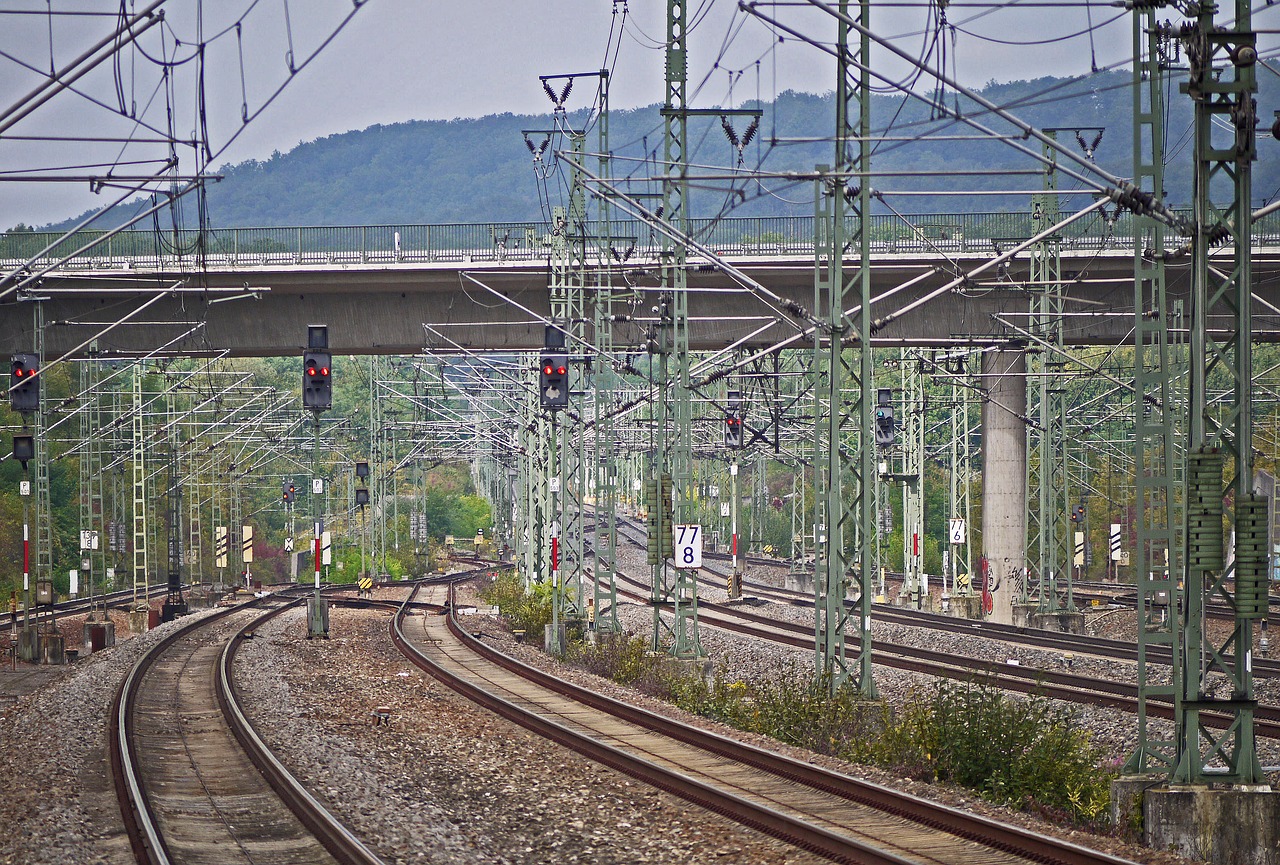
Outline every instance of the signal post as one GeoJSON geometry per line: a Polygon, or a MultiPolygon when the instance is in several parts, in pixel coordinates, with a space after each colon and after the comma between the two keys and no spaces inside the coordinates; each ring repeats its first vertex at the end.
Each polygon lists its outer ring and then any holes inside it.
{"type": "MultiPolygon", "coordinates": [[[[9,394],[11,408],[23,415],[24,433],[13,435],[13,458],[21,462],[25,475],[28,470],[28,463],[36,458],[37,437],[26,432],[27,424],[31,416],[40,410],[39,354],[18,352],[12,355],[9,394]]],[[[23,547],[23,621],[18,643],[18,654],[24,661],[35,661],[39,654],[35,627],[31,619],[32,596],[30,572],[30,501],[32,486],[30,478],[20,480],[20,492],[23,503],[22,543],[23,547]]]]}
{"type": "Polygon", "coordinates": [[[740,543],[738,527],[738,517],[739,499],[738,483],[739,467],[736,452],[741,450],[744,445],[743,428],[743,413],[740,390],[729,390],[727,394],[727,405],[724,444],[730,452],[730,513],[731,561],[732,569],[727,582],[726,590],[729,600],[741,600],[745,557],[745,549],[740,543]]]}
{"type": "Polygon", "coordinates": [[[320,425],[320,414],[332,408],[332,358],[328,350],[327,325],[309,325],[308,330],[308,343],[304,358],[302,394],[304,408],[314,413],[315,433],[312,460],[312,500],[314,564],[314,595],[308,601],[308,638],[329,638],[329,625],[327,602],[321,595],[321,569],[323,524],[320,512],[320,502],[324,484],[318,472],[320,425]]]}

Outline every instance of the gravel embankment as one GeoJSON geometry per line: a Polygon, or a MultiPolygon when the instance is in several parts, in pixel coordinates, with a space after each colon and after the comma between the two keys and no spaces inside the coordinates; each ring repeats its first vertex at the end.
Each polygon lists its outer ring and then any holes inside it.
{"type": "MultiPolygon", "coordinates": [[[[56,681],[20,700],[0,715],[0,777],[6,779],[0,801],[0,863],[18,865],[130,865],[134,861],[124,832],[109,773],[106,746],[109,711],[119,686],[139,656],[180,623],[165,623],[135,639],[122,639],[114,649],[101,652],[62,668],[56,681]]],[[[78,640],[79,630],[68,626],[68,638],[78,640]]],[[[123,623],[113,615],[121,635],[123,623]]]]}
{"type": "MultiPolygon", "coordinates": [[[[333,609],[331,640],[306,640],[303,613],[289,613],[264,627],[243,647],[236,670],[247,710],[283,761],[389,862],[476,863],[617,862],[663,865],[692,862],[809,863],[815,857],[597,766],[479,709],[401,660],[387,635],[388,613],[333,609]],[[372,711],[381,705],[392,709],[389,726],[373,726],[372,711]]],[[[9,779],[0,802],[0,864],[114,865],[131,861],[106,767],[106,717],[119,684],[142,651],[177,625],[169,624],[60,670],[51,684],[0,712],[0,776],[9,779]]],[[[989,805],[963,790],[913,782],[873,768],[853,767],[805,753],[805,759],[1112,852],[1138,862],[1172,865],[1186,860],[1105,838],[1070,832],[989,805]]],[[[812,652],[783,648],[704,627],[701,642],[723,676],[745,679],[811,668],[812,652]]],[[[1060,670],[1061,655],[984,640],[877,623],[874,638],[1060,670]]],[[[580,671],[567,669],[532,646],[515,644],[502,622],[478,615],[471,626],[519,657],[604,692],[674,717],[688,717],[667,704],[580,671]]],[[[1133,747],[1135,721],[1125,712],[1069,706],[1107,754],[1121,758],[1133,747]]],[[[877,666],[875,684],[892,707],[931,685],[930,678],[877,666]]],[[[1074,669],[1099,677],[1133,680],[1132,665],[1077,657],[1074,669]]],[[[648,634],[652,615],[647,607],[623,604],[620,617],[632,633],[648,634]]],[[[730,736],[787,752],[787,747],[700,719],[692,721],[730,736]]],[[[795,621],[813,621],[810,610],[775,605],[756,608],[795,621]]],[[[1263,739],[1258,746],[1263,765],[1280,765],[1280,743],[1263,739]]],[[[1124,631],[1124,613],[1106,613],[1095,620],[1100,629],[1124,631]]],[[[1280,682],[1259,681],[1259,696],[1266,702],[1280,702],[1280,682]]]]}
{"type": "Polygon", "coordinates": [[[260,732],[285,763],[388,862],[475,863],[650,863],[664,865],[693,862],[806,863],[824,860],[694,807],[573,754],[477,707],[401,660],[388,635],[389,614],[333,609],[330,640],[306,641],[302,616],[289,614],[261,629],[236,660],[244,702],[260,732]],[[373,726],[372,711],[382,705],[392,710],[388,726],[373,726]]]}

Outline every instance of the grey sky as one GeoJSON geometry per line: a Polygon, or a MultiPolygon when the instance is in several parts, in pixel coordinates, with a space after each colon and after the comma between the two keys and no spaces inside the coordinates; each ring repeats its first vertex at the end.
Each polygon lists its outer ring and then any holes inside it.
{"type": "MultiPolygon", "coordinates": [[[[603,66],[610,29],[620,23],[622,5],[606,0],[559,0],[538,4],[491,0],[369,0],[350,24],[214,164],[266,157],[316,137],[381,123],[549,110],[537,75],[595,70],[603,66]]],[[[1128,58],[1130,22],[1124,16],[1093,35],[1026,47],[1005,46],[988,40],[1049,39],[1085,30],[1090,14],[1080,7],[991,11],[952,3],[947,15],[958,30],[943,30],[948,65],[966,84],[1087,72],[1094,59],[1102,67],[1128,58]]],[[[740,12],[731,0],[691,3],[690,84],[698,92],[691,105],[713,105],[771,96],[785,88],[819,92],[831,90],[832,66],[820,51],[792,40],[777,44],[762,23],[740,12]]],[[[287,76],[284,11],[290,12],[295,64],[352,8],[347,0],[261,0],[237,41],[231,33],[210,45],[206,75],[210,99],[206,115],[212,141],[221,145],[240,125],[242,93],[239,53],[245,56],[244,88],[251,111],[287,76]]],[[[631,0],[612,82],[612,105],[625,109],[662,99],[662,0],[631,0]]],[[[104,201],[83,183],[0,183],[0,227],[54,220],[104,201]]],[[[50,61],[48,25],[41,17],[0,15],[0,46],[10,60],[0,59],[0,82],[6,106],[33,87],[38,77],[20,70],[13,57],[46,69],[50,61]]],[[[120,122],[75,94],[63,93],[9,134],[85,132],[122,135],[120,122]]],[[[99,146],[91,158],[73,147],[0,142],[0,171],[112,160],[121,148],[99,146]]],[[[927,42],[928,7],[873,9],[873,26],[915,56],[927,42]]],[[[53,55],[59,65],[73,57],[111,22],[103,18],[57,22],[53,55]]],[[[827,41],[834,37],[833,20],[821,12],[786,5],[770,12],[827,41]]],[[[182,38],[179,57],[196,38],[193,0],[168,0],[169,29],[182,38]]],[[[180,133],[197,125],[192,100],[194,62],[175,71],[180,133]]],[[[206,2],[205,38],[221,29],[249,0],[206,2]]],[[[85,79],[84,88],[111,104],[116,97],[115,79],[104,70],[85,79]]],[[[123,65],[130,98],[144,104],[152,92],[128,74],[146,68],[131,58],[123,65]]],[[[64,0],[53,8],[119,8],[115,0],[64,0]]],[[[907,67],[876,50],[877,66],[898,77],[907,67]]],[[[1090,12],[1094,26],[1118,17],[1117,9],[1100,5],[1090,12]]],[[[27,0],[24,8],[41,9],[45,4],[27,0]]]]}

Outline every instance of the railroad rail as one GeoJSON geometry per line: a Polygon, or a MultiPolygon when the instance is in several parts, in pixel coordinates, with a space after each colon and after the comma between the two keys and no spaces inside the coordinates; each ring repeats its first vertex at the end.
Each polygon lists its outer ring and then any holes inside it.
{"type": "Polygon", "coordinates": [[[835,861],[881,865],[1043,862],[1067,865],[1118,865],[1125,860],[911,796],[674,721],[593,692],[526,665],[469,635],[454,615],[407,617],[405,608],[392,619],[391,639],[414,664],[474,701],[519,724],[609,766],[756,829],[835,861]]]}
{"type": "MultiPolygon", "coordinates": [[[[1110,707],[1134,713],[1138,711],[1138,693],[1135,685],[1057,671],[1017,666],[923,649],[877,640],[873,663],[932,676],[966,681],[977,677],[998,688],[1089,705],[1110,707]]],[[[699,623],[747,636],[809,651],[813,650],[815,637],[812,626],[782,621],[735,606],[699,601],[699,623]]],[[[1258,704],[1255,708],[1255,731],[1258,736],[1280,739],[1280,706],[1258,704]]],[[[617,570],[617,577],[637,587],[638,591],[620,589],[619,593],[639,603],[649,604],[648,585],[617,570]]],[[[1173,705],[1155,697],[1147,703],[1147,712],[1157,717],[1173,719],[1173,705]]],[[[1202,723],[1224,729],[1233,720],[1225,714],[1206,711],[1201,713],[1202,723]]],[[[849,647],[850,658],[857,658],[856,649],[849,647]]]]}
{"type": "MultiPolygon", "coordinates": [[[[1086,635],[1064,633],[943,615],[886,604],[872,604],[876,622],[912,627],[920,627],[1017,644],[1021,646],[1073,654],[1079,656],[1090,655],[1107,659],[1137,663],[1137,647],[1133,643],[1086,635]]],[[[742,586],[756,596],[797,607],[811,609],[814,603],[812,593],[774,587],[745,579],[742,586]]],[[[1252,660],[1254,677],[1259,678],[1280,677],[1280,660],[1256,656],[1252,660]]],[[[1165,665],[1172,664],[1171,652],[1161,647],[1148,648],[1148,662],[1165,665]]],[[[628,525],[628,532],[619,532],[619,536],[636,548],[645,549],[644,539],[634,537],[636,527],[628,525]]],[[[727,577],[727,570],[718,564],[706,563],[704,569],[727,577]]],[[[756,563],[779,565],[777,561],[756,563]]]]}
{"type": "Polygon", "coordinates": [[[302,598],[283,601],[265,597],[216,611],[178,627],[137,660],[117,695],[110,723],[111,759],[118,799],[138,863],[165,865],[172,862],[201,863],[261,862],[269,850],[272,861],[374,865],[382,861],[356,838],[292,777],[261,741],[239,707],[231,670],[237,645],[265,621],[295,606],[302,598]]]}

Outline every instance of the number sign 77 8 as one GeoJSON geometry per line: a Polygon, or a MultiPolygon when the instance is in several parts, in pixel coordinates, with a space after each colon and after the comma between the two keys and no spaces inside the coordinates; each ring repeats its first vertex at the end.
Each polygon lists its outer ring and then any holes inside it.
{"type": "Polygon", "coordinates": [[[682,524],[674,526],[674,541],[675,567],[685,569],[697,569],[702,567],[702,526],[698,524],[682,524]]]}

